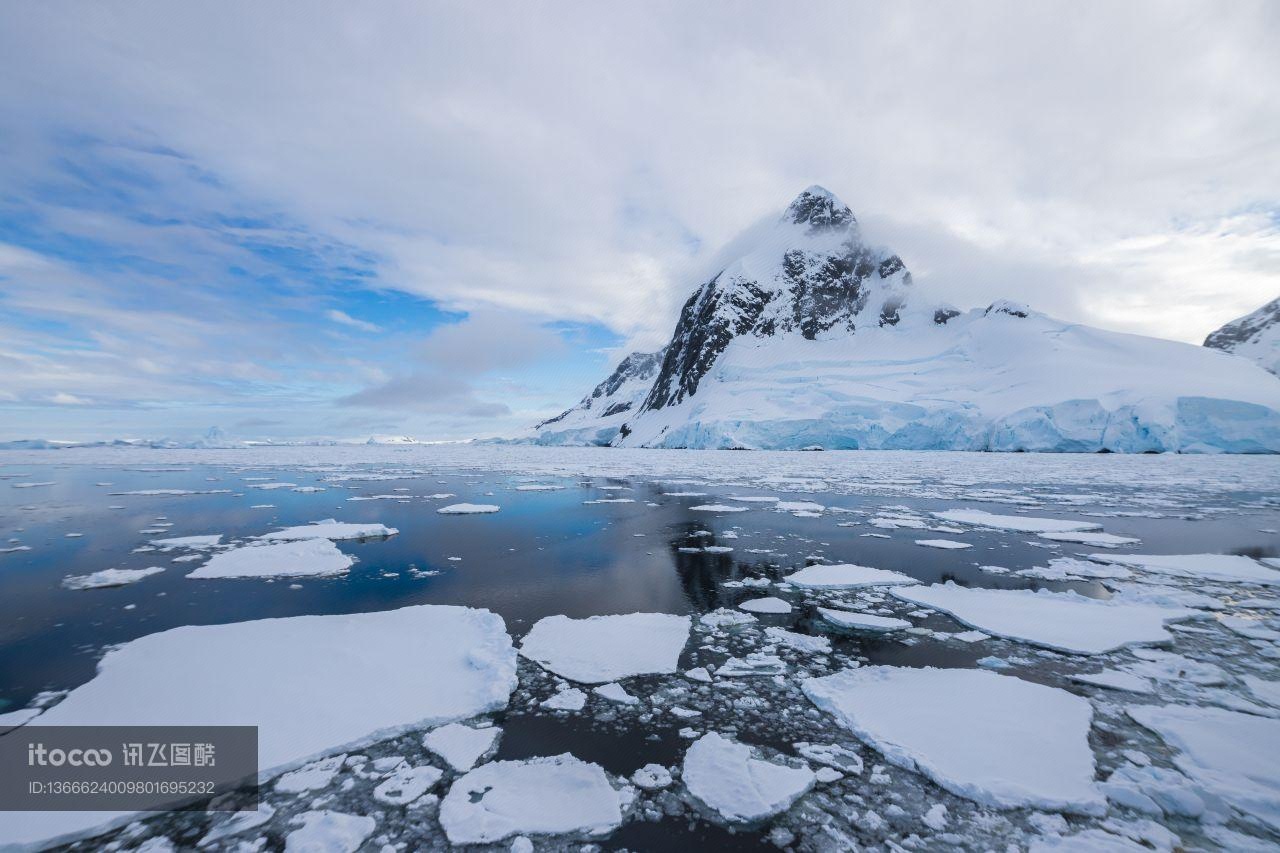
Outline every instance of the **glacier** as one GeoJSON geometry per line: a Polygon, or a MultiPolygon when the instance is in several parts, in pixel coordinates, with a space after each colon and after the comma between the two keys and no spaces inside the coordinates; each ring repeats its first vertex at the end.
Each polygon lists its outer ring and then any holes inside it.
{"type": "Polygon", "coordinates": [[[796,199],[765,238],[696,291],[685,305],[670,343],[655,353],[632,353],[583,401],[516,440],[538,444],[703,449],[857,449],[1157,453],[1280,453],[1280,379],[1249,360],[1214,349],[1064,322],[1005,299],[970,311],[913,302],[911,276],[898,256],[865,246],[854,214],[828,191],[812,186],[796,199]]]}

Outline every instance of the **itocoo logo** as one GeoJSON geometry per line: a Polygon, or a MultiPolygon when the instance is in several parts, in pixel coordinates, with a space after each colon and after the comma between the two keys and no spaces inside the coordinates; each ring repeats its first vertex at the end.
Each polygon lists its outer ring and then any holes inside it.
{"type": "Polygon", "coordinates": [[[82,749],[76,748],[65,750],[56,748],[48,749],[41,743],[28,744],[28,766],[107,766],[112,763],[113,755],[109,749],[82,749]]]}

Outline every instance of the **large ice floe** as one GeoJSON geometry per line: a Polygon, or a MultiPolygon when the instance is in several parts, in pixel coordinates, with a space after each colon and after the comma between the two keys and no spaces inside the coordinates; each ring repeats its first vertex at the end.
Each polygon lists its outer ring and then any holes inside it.
{"type": "Polygon", "coordinates": [[[1280,586],[1280,571],[1270,568],[1247,556],[1224,554],[1152,555],[1115,554],[1090,554],[1090,559],[1104,563],[1116,564],[1156,574],[1195,579],[1233,582],[1245,582],[1271,586],[1280,586]]]}
{"type": "Polygon", "coordinates": [[[1110,603],[1084,597],[1073,592],[1059,593],[1041,591],[968,588],[949,582],[941,585],[892,588],[889,593],[901,600],[942,610],[964,624],[988,633],[1064,652],[1079,654],[1100,654],[1126,646],[1169,643],[1171,635],[1165,627],[1167,622],[1199,615],[1196,610],[1141,604],[1110,603]]]}
{"type": "Polygon", "coordinates": [[[656,613],[634,613],[574,619],[561,615],[543,618],[536,623],[520,644],[520,654],[562,677],[583,683],[598,684],[638,675],[674,673],[681,653],[687,641],[691,623],[691,617],[656,613]]]}
{"type": "Polygon", "coordinates": [[[1020,532],[1035,533],[1054,533],[1084,531],[1098,531],[1102,529],[1102,525],[1096,522],[1042,518],[1019,515],[1000,515],[973,509],[956,509],[932,513],[939,519],[976,526],[1020,532]]]}
{"type": "Polygon", "coordinates": [[[616,829],[622,822],[624,808],[629,804],[629,797],[615,788],[599,765],[582,761],[567,753],[562,755],[525,760],[491,762],[471,771],[454,782],[440,806],[439,821],[452,844],[485,844],[497,842],[518,834],[563,834],[602,835],[616,829]]]}
{"type": "Polygon", "coordinates": [[[63,579],[62,584],[66,589],[81,590],[122,586],[132,584],[164,571],[164,567],[148,567],[139,569],[123,569],[111,568],[102,570],[85,575],[75,576],[69,576],[63,579]]]}
{"type": "Polygon", "coordinates": [[[1129,707],[1126,712],[1137,722],[1156,733],[1175,751],[1174,762],[1183,773],[1207,791],[1220,797],[1237,810],[1266,822],[1274,830],[1280,830],[1280,720],[1212,707],[1167,705],[1129,707]]]}
{"type": "Polygon", "coordinates": [[[1094,784],[1094,758],[1087,739],[1093,714],[1089,702],[1066,691],[980,670],[872,666],[806,680],[801,686],[808,697],[895,765],[924,774],[952,793],[998,809],[1028,807],[1094,815],[1105,812],[1105,800],[1094,784]]]}
{"type": "Polygon", "coordinates": [[[305,525],[289,527],[262,535],[257,538],[273,541],[287,541],[313,539],[343,540],[387,537],[397,534],[398,530],[386,526],[380,523],[358,523],[338,522],[334,518],[305,525]]]}
{"type": "Polygon", "coordinates": [[[812,565],[786,576],[786,582],[802,587],[818,589],[852,589],[877,586],[913,584],[919,582],[904,573],[852,564],[840,564],[836,565],[812,565]]]}
{"type": "Polygon", "coordinates": [[[702,736],[690,746],[684,759],[682,777],[691,795],[723,820],[733,823],[753,823],[761,821],[787,809],[814,786],[815,774],[806,766],[792,766],[760,757],[757,750],[711,731],[702,736]]]}
{"type": "MultiPolygon", "coordinates": [[[[219,625],[179,627],[133,640],[106,652],[95,676],[41,716],[42,725],[181,725],[251,723],[259,727],[259,764],[264,776],[328,752],[389,736],[413,727],[442,724],[503,708],[516,685],[516,655],[502,618],[489,611],[455,606],[421,605],[381,612],[277,618],[219,625]]],[[[9,812],[0,812],[0,844],[31,844],[61,836],[75,835],[121,819],[124,815],[107,812],[9,812]]]]}
{"type": "Polygon", "coordinates": [[[328,538],[291,540],[274,544],[242,546],[214,554],[208,561],[186,576],[193,579],[331,576],[345,573],[355,561],[353,557],[342,552],[328,538]]]}

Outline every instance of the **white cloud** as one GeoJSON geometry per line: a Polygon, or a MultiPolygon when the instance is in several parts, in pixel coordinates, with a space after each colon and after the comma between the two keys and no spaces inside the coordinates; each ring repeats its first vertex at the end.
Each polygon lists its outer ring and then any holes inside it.
{"type": "Polygon", "coordinates": [[[331,321],[367,332],[378,332],[382,329],[375,324],[355,318],[340,310],[335,309],[331,309],[325,312],[325,316],[331,321]]]}

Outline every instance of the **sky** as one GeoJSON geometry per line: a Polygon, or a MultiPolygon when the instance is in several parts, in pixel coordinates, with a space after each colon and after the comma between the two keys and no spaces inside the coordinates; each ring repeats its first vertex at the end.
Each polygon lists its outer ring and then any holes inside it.
{"type": "Polygon", "coordinates": [[[869,238],[903,256],[923,297],[970,307],[1009,297],[1068,321],[1197,343],[1212,329],[1280,295],[1280,3],[1269,2],[687,3],[195,3],[51,1],[0,4],[0,439],[191,438],[216,425],[233,437],[275,439],[409,434],[425,441],[510,434],[577,402],[626,351],[659,347],[719,248],[817,182],[852,206],[869,238]]]}

